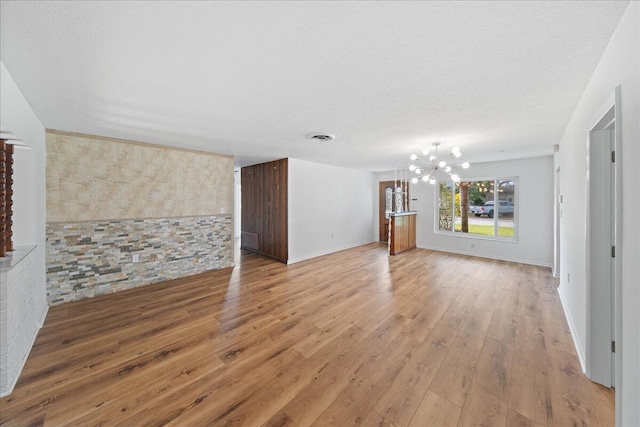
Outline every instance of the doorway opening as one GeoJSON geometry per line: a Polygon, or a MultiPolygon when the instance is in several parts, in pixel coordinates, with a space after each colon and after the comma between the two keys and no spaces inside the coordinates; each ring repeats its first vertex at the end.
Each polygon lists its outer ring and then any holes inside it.
{"type": "Polygon", "coordinates": [[[241,175],[241,169],[238,167],[234,167],[234,207],[233,224],[234,222],[233,231],[233,246],[234,262],[239,262],[238,255],[239,257],[239,250],[241,246],[241,175]]]}
{"type": "MultiPolygon", "coordinates": [[[[560,219],[562,211],[562,198],[560,184],[560,167],[558,166],[555,170],[554,185],[555,210],[554,215],[554,256],[553,273],[554,277],[560,277],[561,249],[561,229],[560,231],[561,223],[560,219]]],[[[556,156],[554,152],[554,159],[556,156]]]]}
{"type": "Polygon", "coordinates": [[[409,184],[405,181],[390,181],[379,181],[379,242],[388,242],[389,230],[389,213],[409,210],[408,204],[410,199],[409,196],[409,184]],[[400,186],[407,197],[400,198],[396,197],[396,186],[400,186]]]}

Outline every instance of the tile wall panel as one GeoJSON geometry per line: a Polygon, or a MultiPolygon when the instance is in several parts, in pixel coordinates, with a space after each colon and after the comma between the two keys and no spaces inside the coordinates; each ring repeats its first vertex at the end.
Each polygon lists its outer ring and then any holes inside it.
{"type": "Polygon", "coordinates": [[[209,270],[233,266],[232,245],[232,217],[228,215],[177,218],[95,221],[68,223],[47,223],[47,297],[50,305],[87,298],[195,274],[209,270]],[[139,262],[133,263],[133,254],[138,254],[139,262]]]}

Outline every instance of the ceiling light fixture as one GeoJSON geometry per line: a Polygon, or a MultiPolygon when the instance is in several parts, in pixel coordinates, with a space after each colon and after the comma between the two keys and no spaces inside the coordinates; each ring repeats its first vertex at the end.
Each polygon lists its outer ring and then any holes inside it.
{"type": "MultiPolygon", "coordinates": [[[[422,154],[426,157],[422,158],[414,154],[410,155],[411,160],[419,162],[416,164],[411,164],[408,169],[418,175],[412,178],[411,182],[415,184],[420,180],[431,184],[435,184],[438,171],[445,173],[456,183],[460,181],[460,177],[453,171],[452,167],[461,167],[465,170],[471,166],[468,162],[448,164],[446,160],[442,160],[438,158],[438,148],[441,142],[433,142],[434,154],[429,154],[429,149],[423,149],[422,154]]],[[[459,147],[454,147],[447,157],[451,159],[456,159],[462,156],[459,147]]]]}

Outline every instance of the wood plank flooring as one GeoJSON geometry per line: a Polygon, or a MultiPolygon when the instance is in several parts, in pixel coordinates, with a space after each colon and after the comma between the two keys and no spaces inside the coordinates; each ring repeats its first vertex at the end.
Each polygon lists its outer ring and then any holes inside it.
{"type": "Polygon", "coordinates": [[[288,266],[253,254],[241,254],[239,266],[51,308],[13,394],[0,400],[0,424],[8,426],[45,425],[197,426],[201,425],[334,426],[614,426],[614,400],[612,391],[587,380],[580,368],[550,270],[538,267],[417,249],[389,258],[384,245],[372,244],[288,266]]]}

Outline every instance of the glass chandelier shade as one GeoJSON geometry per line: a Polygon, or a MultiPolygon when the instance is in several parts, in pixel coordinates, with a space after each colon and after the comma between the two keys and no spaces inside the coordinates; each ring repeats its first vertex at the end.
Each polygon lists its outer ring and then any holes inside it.
{"type": "Polygon", "coordinates": [[[454,161],[462,155],[458,147],[454,147],[445,159],[438,159],[438,150],[439,142],[433,142],[434,153],[430,154],[428,149],[424,149],[422,153],[424,157],[420,157],[414,153],[409,158],[416,163],[410,165],[409,170],[417,175],[410,180],[413,184],[417,183],[421,180],[424,182],[428,182],[433,185],[436,181],[436,177],[438,173],[445,174],[456,183],[460,181],[460,176],[453,172],[453,167],[462,167],[464,170],[470,167],[469,162],[457,163],[448,163],[448,161],[454,161]]]}

